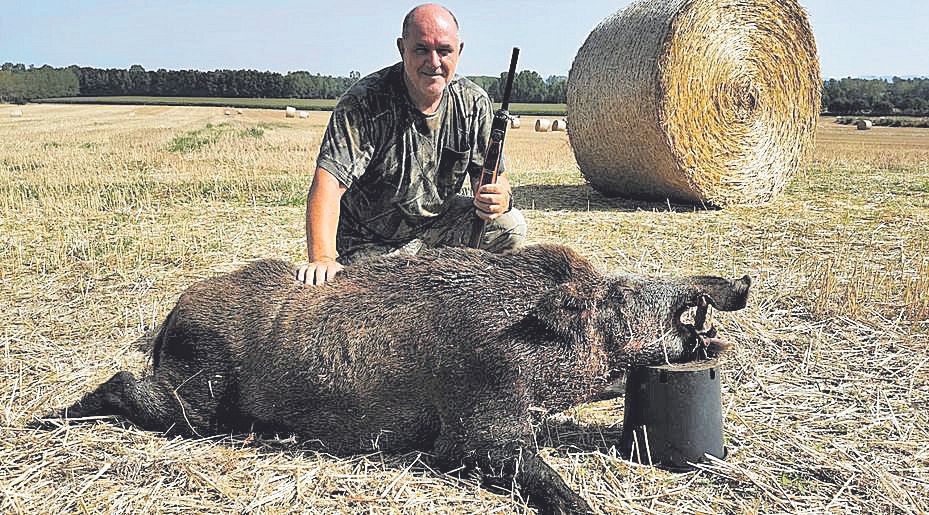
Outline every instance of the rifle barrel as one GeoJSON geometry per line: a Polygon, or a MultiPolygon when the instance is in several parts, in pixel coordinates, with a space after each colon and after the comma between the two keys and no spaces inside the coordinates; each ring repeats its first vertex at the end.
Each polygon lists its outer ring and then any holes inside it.
{"type": "Polygon", "coordinates": [[[502,101],[501,110],[507,111],[509,105],[518,57],[520,51],[518,47],[513,47],[512,54],[504,90],[504,95],[502,101]]]}

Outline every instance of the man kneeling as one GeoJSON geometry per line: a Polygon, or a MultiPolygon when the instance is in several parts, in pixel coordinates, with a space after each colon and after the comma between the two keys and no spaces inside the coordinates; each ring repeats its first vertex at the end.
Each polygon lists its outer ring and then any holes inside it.
{"type": "Polygon", "coordinates": [[[333,278],[347,264],[369,256],[395,253],[416,254],[421,248],[467,245],[472,223],[478,218],[488,222],[481,248],[496,253],[514,248],[526,238],[526,224],[522,214],[511,206],[511,189],[505,174],[494,184],[478,185],[493,118],[493,107],[486,92],[467,79],[454,76],[463,45],[459,40],[457,20],[448,9],[432,3],[413,8],[403,21],[402,36],[396,40],[402,61],[362,78],[342,96],[331,117],[320,148],[314,180],[307,197],[306,227],[309,264],[299,268],[298,279],[309,284],[321,284],[333,278]],[[458,194],[468,177],[475,197],[458,194]]]}

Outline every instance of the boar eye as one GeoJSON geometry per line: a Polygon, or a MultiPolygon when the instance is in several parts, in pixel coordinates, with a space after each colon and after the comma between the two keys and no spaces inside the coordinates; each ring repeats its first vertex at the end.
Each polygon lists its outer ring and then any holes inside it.
{"type": "Polygon", "coordinates": [[[572,311],[581,311],[587,307],[587,303],[582,300],[575,297],[566,297],[562,305],[564,309],[572,311]]]}
{"type": "Polygon", "coordinates": [[[610,302],[626,304],[631,299],[635,292],[633,288],[625,286],[613,286],[610,290],[607,297],[610,302]]]}

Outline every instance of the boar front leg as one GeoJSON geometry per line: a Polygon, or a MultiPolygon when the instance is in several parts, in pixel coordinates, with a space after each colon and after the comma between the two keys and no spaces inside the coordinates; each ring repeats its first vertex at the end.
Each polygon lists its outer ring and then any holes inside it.
{"type": "Polygon", "coordinates": [[[540,514],[582,514],[593,513],[592,508],[583,498],[572,490],[555,470],[549,465],[532,449],[522,448],[520,452],[518,467],[515,473],[515,480],[527,497],[530,503],[538,508],[540,514]]]}
{"type": "Polygon", "coordinates": [[[530,505],[536,507],[541,514],[572,514],[593,513],[592,509],[583,498],[571,490],[557,472],[553,469],[536,453],[532,428],[526,411],[515,410],[526,416],[519,417],[512,414],[519,401],[503,402],[493,402],[498,408],[476,406],[471,417],[458,417],[453,419],[458,423],[448,425],[443,422],[442,431],[435,444],[434,451],[438,466],[447,470],[464,468],[469,475],[476,474],[484,487],[509,490],[515,482],[530,505]]]}

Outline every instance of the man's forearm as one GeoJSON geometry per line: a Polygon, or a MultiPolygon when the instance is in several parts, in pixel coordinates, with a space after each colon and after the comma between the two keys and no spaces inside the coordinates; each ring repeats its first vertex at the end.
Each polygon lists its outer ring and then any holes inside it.
{"type": "Polygon", "coordinates": [[[337,230],[340,213],[340,200],[345,188],[330,174],[322,169],[318,169],[308,194],[306,214],[306,229],[308,258],[310,262],[325,260],[333,260],[337,257],[336,242],[337,230]]]}
{"type": "Polygon", "coordinates": [[[337,254],[335,242],[338,220],[338,204],[334,213],[328,207],[317,202],[312,202],[312,191],[308,199],[306,215],[306,228],[308,260],[312,262],[324,259],[335,259],[337,254]]]}

